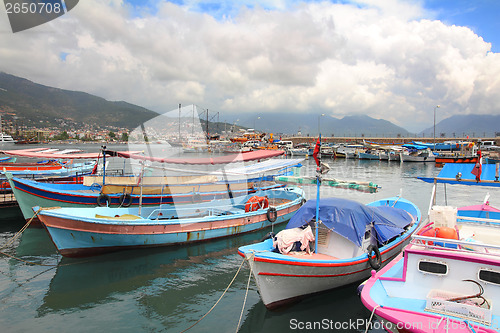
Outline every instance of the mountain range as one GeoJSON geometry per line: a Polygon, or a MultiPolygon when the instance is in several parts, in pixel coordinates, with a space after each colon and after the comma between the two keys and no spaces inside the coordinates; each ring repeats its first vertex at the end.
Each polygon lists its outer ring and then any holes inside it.
{"type": "Polygon", "coordinates": [[[18,119],[27,125],[45,122],[51,125],[57,125],[56,119],[70,120],[76,123],[85,124],[108,125],[132,129],[144,122],[159,115],[155,112],[123,101],[108,101],[103,98],[82,92],[65,90],[46,86],[35,83],[26,79],[0,72],[0,111],[9,114],[15,114],[18,119]]]}
{"type": "MultiPolygon", "coordinates": [[[[445,119],[436,124],[436,137],[446,137],[450,138],[457,137],[464,137],[468,136],[473,137],[493,137],[500,136],[500,116],[494,115],[456,115],[445,119]]],[[[430,127],[419,133],[420,136],[430,137],[434,135],[434,128],[430,127]]]]}
{"type": "MultiPolygon", "coordinates": [[[[100,127],[109,126],[122,127],[132,129],[153,118],[159,114],[146,108],[121,101],[108,101],[103,98],[83,92],[73,91],[50,87],[35,83],[26,79],[0,72],[0,113],[13,115],[28,125],[44,122],[53,125],[59,124],[58,120],[69,120],[78,124],[93,124],[100,127]]],[[[315,136],[320,132],[325,136],[348,136],[403,137],[414,136],[432,137],[434,130],[433,126],[417,134],[409,132],[405,129],[386,120],[373,118],[366,115],[356,115],[337,118],[327,115],[311,113],[265,113],[260,115],[236,114],[225,115],[225,123],[217,123],[219,129],[237,127],[256,128],[256,130],[271,133],[298,134],[315,136]]],[[[493,137],[500,133],[500,116],[488,115],[457,115],[443,120],[436,124],[436,137],[463,137],[467,135],[481,137],[493,137]]],[[[210,124],[211,132],[214,124],[210,124]]]]}

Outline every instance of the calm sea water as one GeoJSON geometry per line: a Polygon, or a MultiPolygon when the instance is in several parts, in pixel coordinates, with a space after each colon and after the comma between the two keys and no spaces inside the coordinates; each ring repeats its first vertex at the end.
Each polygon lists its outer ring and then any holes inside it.
{"type": "MultiPolygon", "coordinates": [[[[180,332],[188,328],[203,317],[217,301],[235,275],[243,260],[236,252],[239,246],[260,240],[269,230],[226,239],[187,246],[125,251],[90,258],[72,259],[60,257],[44,229],[28,228],[17,241],[3,251],[26,262],[4,256],[0,256],[0,332],[180,332]]],[[[300,326],[317,325],[315,331],[332,330],[350,332],[364,332],[370,313],[363,306],[356,292],[357,285],[351,285],[306,299],[292,306],[271,312],[267,310],[260,300],[253,278],[247,291],[249,272],[248,266],[244,264],[231,287],[212,312],[187,332],[236,332],[241,313],[240,332],[277,332],[298,331],[300,326]]],[[[441,170],[429,164],[347,160],[327,160],[331,168],[329,177],[376,182],[381,188],[378,193],[372,194],[323,187],[320,195],[350,198],[365,203],[399,194],[417,204],[426,217],[432,185],[419,181],[416,176],[434,176],[441,170]]],[[[459,205],[480,204],[488,190],[448,186],[447,200],[459,205]]],[[[0,220],[0,247],[5,243],[25,224],[20,214],[17,218],[0,220]]],[[[314,160],[306,160],[302,173],[314,174],[314,160]]],[[[500,200],[492,191],[491,204],[498,206],[500,200]]],[[[315,197],[315,187],[305,189],[309,198],[315,197]]],[[[96,151],[98,147],[84,146],[84,149],[96,151]]],[[[375,327],[369,332],[383,332],[375,327]]]]}

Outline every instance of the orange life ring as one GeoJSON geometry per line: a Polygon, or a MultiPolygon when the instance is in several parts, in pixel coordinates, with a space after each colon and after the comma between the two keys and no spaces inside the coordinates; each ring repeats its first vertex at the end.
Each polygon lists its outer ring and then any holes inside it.
{"type": "Polygon", "coordinates": [[[258,209],[258,197],[256,196],[251,196],[247,201],[245,205],[245,212],[247,212],[254,211],[258,209]]]}
{"type": "Polygon", "coordinates": [[[269,206],[269,201],[267,197],[253,196],[252,197],[248,199],[245,205],[245,212],[255,211],[262,208],[268,208],[269,206]]]}

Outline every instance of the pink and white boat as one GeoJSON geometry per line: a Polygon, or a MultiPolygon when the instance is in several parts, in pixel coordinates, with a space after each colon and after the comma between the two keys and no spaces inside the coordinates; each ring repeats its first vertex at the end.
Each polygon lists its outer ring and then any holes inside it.
{"type": "MultiPolygon", "coordinates": [[[[458,208],[435,205],[436,184],[450,178],[435,178],[428,221],[413,237],[409,245],[404,249],[403,253],[378,272],[372,271],[372,275],[363,286],[361,297],[363,304],[380,320],[369,325],[381,324],[388,332],[500,332],[500,326],[500,275],[500,209],[489,206],[487,198],[483,204],[458,208]]],[[[440,175],[451,171],[443,169],[440,175]]],[[[486,179],[482,185],[488,184],[486,179]]],[[[456,178],[449,181],[457,182],[456,178]]]]}

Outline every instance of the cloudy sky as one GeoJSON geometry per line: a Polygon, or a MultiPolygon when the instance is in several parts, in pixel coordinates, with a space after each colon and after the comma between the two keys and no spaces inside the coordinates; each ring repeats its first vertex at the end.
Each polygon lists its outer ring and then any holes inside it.
{"type": "Polygon", "coordinates": [[[180,104],[195,104],[223,115],[242,113],[263,115],[267,112],[326,114],[340,118],[346,115],[365,114],[375,118],[386,119],[414,133],[432,125],[434,107],[439,104],[438,120],[457,114],[500,114],[500,40],[498,36],[500,5],[499,0],[420,0],[373,0],[305,1],[267,0],[243,1],[81,0],[75,8],[63,16],[46,24],[22,32],[12,33],[6,11],[0,5],[0,71],[27,78],[35,82],[66,89],[83,91],[112,100],[123,100],[161,112],[173,110],[180,104]]]}

